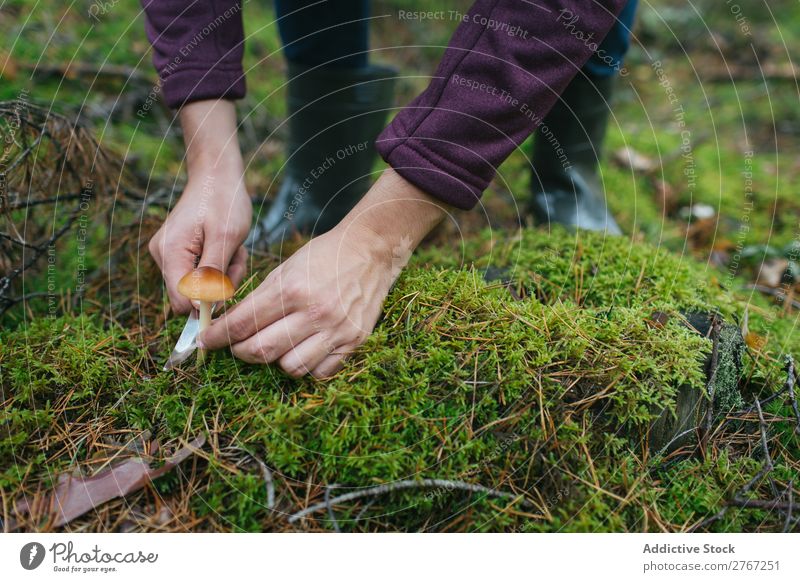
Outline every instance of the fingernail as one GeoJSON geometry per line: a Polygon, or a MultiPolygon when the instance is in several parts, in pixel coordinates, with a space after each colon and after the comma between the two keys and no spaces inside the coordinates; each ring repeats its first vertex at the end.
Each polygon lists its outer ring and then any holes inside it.
{"type": "Polygon", "coordinates": [[[196,340],[196,344],[197,348],[201,349],[205,349],[205,345],[199,338],[196,340]]]}

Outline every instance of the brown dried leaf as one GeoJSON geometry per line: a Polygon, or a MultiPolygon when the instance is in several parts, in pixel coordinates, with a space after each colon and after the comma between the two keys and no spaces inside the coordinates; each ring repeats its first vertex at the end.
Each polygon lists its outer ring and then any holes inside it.
{"type": "Polygon", "coordinates": [[[674,214],[677,208],[678,202],[678,197],[676,191],[668,182],[659,179],[654,181],[654,186],[656,201],[661,208],[663,214],[670,216],[674,214]]]}
{"type": "Polygon", "coordinates": [[[670,319],[670,315],[664,312],[656,311],[651,314],[650,318],[645,320],[646,325],[650,327],[660,329],[664,328],[670,319]]]}
{"type": "Polygon", "coordinates": [[[0,51],[0,76],[8,81],[14,81],[18,76],[18,71],[19,69],[16,61],[7,51],[0,51]]]}
{"type": "Polygon", "coordinates": [[[748,332],[744,337],[746,344],[752,349],[756,351],[760,351],[766,344],[767,340],[766,338],[757,334],[753,332],[748,332]]]}
{"type": "MultiPolygon", "coordinates": [[[[38,503],[30,504],[25,496],[17,501],[16,508],[19,515],[29,514],[49,518],[48,523],[53,527],[58,527],[66,524],[89,511],[117,497],[123,497],[140,489],[147,483],[154,480],[168,472],[185,460],[205,444],[205,437],[201,435],[191,441],[187,446],[180,449],[160,467],[153,469],[142,458],[130,458],[91,477],[63,474],[59,478],[57,487],[38,503]]],[[[151,450],[157,447],[157,443],[152,443],[151,450]]]]}

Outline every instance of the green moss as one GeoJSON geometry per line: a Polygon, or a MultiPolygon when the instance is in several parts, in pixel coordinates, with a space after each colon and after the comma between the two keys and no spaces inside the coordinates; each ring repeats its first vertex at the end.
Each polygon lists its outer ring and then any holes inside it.
{"type": "MultiPolygon", "coordinates": [[[[276,488],[291,482],[358,487],[400,479],[428,477],[465,480],[504,490],[515,488],[542,502],[549,517],[535,520],[498,512],[498,503],[454,491],[397,493],[380,500],[381,519],[341,513],[342,528],[413,529],[436,523],[459,511],[470,511],[471,530],[579,531],[640,530],[645,507],[658,506],[661,517],[676,524],[715,512],[726,492],[691,460],[676,464],[664,475],[652,477],[641,447],[650,422],[673,404],[678,385],[704,391],[703,363],[711,343],[672,317],[663,327],[651,325],[651,311],[704,307],[727,295],[707,280],[702,284],[699,266],[654,248],[589,234],[529,232],[509,243],[498,237],[491,259],[478,253],[488,238],[474,240],[475,267],[460,269],[440,266],[452,261],[429,250],[416,259],[392,290],[380,326],[341,375],[326,383],[288,379],[274,368],[244,365],[223,352],[214,354],[206,367],[194,374],[160,372],[148,349],[124,330],[107,324],[97,315],[40,320],[0,334],[3,408],[0,455],[3,489],[9,494],[92,456],[94,447],[79,437],[90,426],[114,430],[152,430],[162,441],[212,430],[215,438],[258,452],[279,477],[276,488]],[[505,284],[483,280],[488,266],[509,270],[520,284],[532,288],[529,298],[514,300],[505,284]],[[620,504],[633,486],[642,491],[641,500],[620,504]],[[56,429],[74,448],[46,439],[56,429]],[[581,283],[582,272],[595,268],[590,286],[581,283]],[[638,293],[624,287],[638,284],[638,293]]],[[[231,471],[228,465],[214,461],[201,468],[201,487],[191,501],[195,514],[219,527],[248,531],[270,526],[274,518],[265,507],[264,487],[257,471],[231,471]]],[[[180,325],[174,320],[156,348],[156,361],[166,356],[180,325]]],[[[160,486],[166,496],[179,488],[168,480],[160,486]]],[[[731,521],[723,527],[740,527],[745,521],[731,521]]]]}
{"type": "Polygon", "coordinates": [[[715,376],[714,388],[715,404],[718,410],[726,412],[739,409],[745,404],[738,389],[739,379],[736,372],[741,369],[741,365],[736,362],[742,358],[742,345],[741,332],[734,326],[725,326],[720,329],[719,346],[731,346],[732,349],[719,349],[717,374],[715,376]]]}

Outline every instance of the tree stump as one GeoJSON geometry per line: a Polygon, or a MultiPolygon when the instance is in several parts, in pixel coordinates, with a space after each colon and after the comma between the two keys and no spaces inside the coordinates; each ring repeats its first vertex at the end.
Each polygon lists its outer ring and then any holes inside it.
{"type": "MultiPolygon", "coordinates": [[[[681,386],[677,392],[675,410],[664,410],[658,419],[651,424],[648,441],[651,451],[668,453],[690,442],[703,427],[713,399],[712,415],[717,416],[743,404],[738,386],[742,370],[742,357],[744,353],[745,344],[738,326],[722,321],[718,333],[716,366],[713,365],[711,353],[706,359],[704,367],[708,390],[712,397],[688,386],[681,386]]],[[[714,317],[722,317],[709,313],[687,313],[685,317],[690,328],[703,336],[712,337],[712,322],[714,317]]]]}

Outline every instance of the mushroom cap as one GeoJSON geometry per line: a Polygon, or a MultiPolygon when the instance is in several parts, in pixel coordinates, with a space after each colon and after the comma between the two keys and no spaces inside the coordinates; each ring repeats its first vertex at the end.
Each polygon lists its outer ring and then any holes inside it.
{"type": "Polygon", "coordinates": [[[222,272],[212,267],[201,267],[191,271],[182,277],[177,286],[178,292],[188,299],[208,302],[225,301],[234,295],[235,289],[229,277],[222,272]]]}

